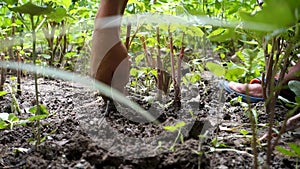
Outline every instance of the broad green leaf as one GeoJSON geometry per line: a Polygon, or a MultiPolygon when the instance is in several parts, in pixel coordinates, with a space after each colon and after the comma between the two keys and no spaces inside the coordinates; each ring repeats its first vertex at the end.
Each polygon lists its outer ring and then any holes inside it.
{"type": "Polygon", "coordinates": [[[284,148],[280,146],[276,146],[276,150],[287,156],[293,157],[296,155],[294,153],[289,150],[284,148]]]}
{"type": "Polygon", "coordinates": [[[143,55],[145,54],[141,54],[137,56],[136,55],[135,61],[136,65],[140,65],[138,64],[142,61],[140,60],[143,60],[145,56],[143,55]]]}
{"type": "Polygon", "coordinates": [[[8,127],[8,125],[5,121],[1,120],[0,121],[0,129],[4,129],[8,127]]]}
{"type": "Polygon", "coordinates": [[[246,135],[250,133],[246,130],[244,128],[243,130],[242,128],[239,132],[243,135],[246,135]]]}
{"type": "Polygon", "coordinates": [[[185,75],[186,79],[188,79],[189,82],[193,84],[200,80],[201,78],[200,73],[190,72],[192,73],[188,73],[185,75]]]}
{"type": "Polygon", "coordinates": [[[298,145],[294,143],[290,143],[288,144],[292,151],[293,150],[300,158],[300,145],[298,145]]]}
{"type": "Polygon", "coordinates": [[[229,146],[225,145],[227,144],[221,143],[217,145],[217,147],[221,148],[225,148],[229,146]]]}
{"type": "Polygon", "coordinates": [[[178,129],[174,126],[164,126],[164,129],[168,131],[173,132],[177,130],[178,129]]]}
{"type": "Polygon", "coordinates": [[[232,68],[234,69],[229,69],[226,71],[225,78],[228,80],[233,81],[237,81],[241,75],[243,75],[245,72],[245,70],[241,68],[232,68]]]}
{"type": "Polygon", "coordinates": [[[17,77],[15,76],[11,76],[10,79],[12,81],[17,80],[17,77]]]}
{"type": "Polygon", "coordinates": [[[0,97],[6,95],[8,93],[5,91],[0,91],[0,97]]]}
{"type": "MultiPolygon", "coordinates": [[[[8,5],[13,5],[17,3],[19,1],[17,0],[2,0],[2,2],[4,2],[8,5]]],[[[1,1],[0,0],[0,2],[1,2],[1,1]]]]}
{"type": "Polygon", "coordinates": [[[76,52],[69,52],[64,56],[67,58],[72,58],[78,55],[77,54],[76,52]]]}
{"type": "Polygon", "coordinates": [[[60,5],[66,8],[67,10],[69,8],[72,2],[72,0],[44,0],[44,2],[48,2],[57,3],[55,4],[60,5]]]}
{"type": "Polygon", "coordinates": [[[300,103],[300,96],[296,96],[295,99],[296,103],[300,103]]]}
{"type": "Polygon", "coordinates": [[[19,118],[13,114],[9,114],[8,119],[9,122],[18,122],[19,120],[19,118]]]}
{"type": "Polygon", "coordinates": [[[175,127],[178,128],[184,127],[186,123],[183,121],[176,123],[175,127]]]}
{"type": "Polygon", "coordinates": [[[211,142],[211,144],[215,147],[216,147],[218,142],[217,138],[213,138],[211,142]]]}
{"type": "Polygon", "coordinates": [[[47,115],[36,115],[34,116],[30,117],[26,120],[32,121],[35,121],[45,119],[49,116],[47,115]]]}
{"type": "Polygon", "coordinates": [[[224,69],[221,65],[211,62],[207,62],[206,65],[207,68],[213,73],[217,76],[220,76],[218,77],[224,76],[226,71],[225,72],[225,67],[224,69]]]}
{"type": "Polygon", "coordinates": [[[248,41],[242,40],[238,40],[246,44],[253,45],[258,45],[258,42],[254,40],[248,41]]]}
{"type": "Polygon", "coordinates": [[[224,28],[219,28],[215,30],[208,35],[207,38],[212,38],[210,37],[218,36],[225,32],[227,30],[224,28]]]}
{"type": "Polygon", "coordinates": [[[44,7],[38,6],[30,2],[27,3],[21,6],[13,7],[15,8],[10,8],[10,10],[16,12],[24,14],[28,14],[33,16],[38,15],[42,15],[49,14],[55,10],[53,8],[48,6],[44,7]]]}
{"type": "MultiPolygon", "coordinates": [[[[39,105],[40,107],[40,111],[41,115],[48,115],[49,113],[46,106],[44,105],[39,105]]],[[[35,114],[36,114],[37,108],[37,106],[33,106],[35,107],[31,107],[29,110],[30,113],[35,114]]]]}
{"type": "Polygon", "coordinates": [[[131,68],[130,71],[130,75],[136,78],[137,78],[138,74],[138,70],[135,68],[131,68]]]}
{"type": "Polygon", "coordinates": [[[247,12],[241,11],[240,10],[239,14],[243,21],[246,21],[255,23],[259,23],[268,24],[268,30],[265,31],[270,31],[281,28],[286,28],[293,25],[297,23],[296,16],[296,15],[300,16],[299,15],[300,4],[298,0],[266,0],[265,3],[266,4],[262,10],[253,15],[247,12]]]}
{"type": "Polygon", "coordinates": [[[47,14],[47,18],[56,22],[60,22],[65,19],[65,17],[69,16],[67,14],[67,10],[64,8],[56,8],[54,12],[53,12],[48,15],[47,14]]]}
{"type": "Polygon", "coordinates": [[[204,33],[201,29],[201,28],[196,26],[192,26],[190,28],[189,26],[188,32],[190,30],[194,33],[192,35],[190,34],[192,36],[197,36],[201,37],[205,34],[204,33]]]}
{"type": "Polygon", "coordinates": [[[235,37],[235,33],[233,29],[228,29],[220,28],[216,30],[212,32],[212,33],[208,35],[208,39],[212,41],[219,42],[225,42],[225,41],[233,39],[235,37]]]}
{"type": "Polygon", "coordinates": [[[184,7],[180,6],[176,6],[176,15],[181,15],[185,14],[185,10],[184,7]]]}
{"type": "Polygon", "coordinates": [[[300,97],[300,82],[295,80],[290,80],[292,81],[289,81],[288,85],[291,91],[292,90],[295,94],[295,95],[300,97]]]}

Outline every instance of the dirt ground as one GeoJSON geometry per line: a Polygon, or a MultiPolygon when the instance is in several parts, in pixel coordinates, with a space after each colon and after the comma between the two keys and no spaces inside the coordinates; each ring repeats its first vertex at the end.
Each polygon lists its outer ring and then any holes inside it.
{"type": "MultiPolygon", "coordinates": [[[[14,126],[12,130],[0,130],[0,168],[76,168],[80,169],[93,168],[103,168],[107,169],[116,168],[182,168],[186,169],[193,168],[252,168],[251,129],[243,104],[230,102],[233,96],[223,93],[218,86],[217,81],[209,78],[203,79],[196,85],[191,85],[182,89],[182,107],[177,112],[170,104],[171,98],[165,98],[163,106],[154,101],[150,104],[145,101],[156,94],[150,92],[145,94],[142,90],[138,92],[129,91],[131,100],[136,101],[155,115],[159,119],[159,124],[141,121],[142,117],[126,108],[117,106],[117,110],[105,114],[106,108],[102,99],[96,92],[76,83],[40,78],[39,84],[41,103],[47,107],[51,115],[50,117],[41,121],[41,133],[45,140],[36,148],[32,145],[32,141],[35,137],[35,124],[29,123],[25,126],[14,126]],[[164,126],[173,126],[183,121],[185,125],[173,132],[165,130],[164,126]],[[244,135],[240,133],[241,128],[250,132],[244,135]]],[[[25,118],[31,115],[28,110],[35,102],[33,80],[29,78],[24,78],[22,86],[22,95],[17,98],[22,112],[18,117],[25,118]]],[[[272,168],[296,168],[298,159],[286,157],[275,151],[272,161],[272,168]]],[[[260,137],[268,130],[264,125],[268,120],[268,115],[263,112],[263,103],[258,103],[251,105],[259,112],[258,133],[260,137]]],[[[11,97],[9,93],[0,100],[0,113],[11,113],[11,97]]],[[[279,145],[285,145],[289,142],[296,142],[300,139],[297,131],[286,133],[279,145]]],[[[264,162],[266,154],[266,142],[261,142],[258,146],[260,166],[264,162]]],[[[279,104],[276,108],[276,123],[282,121],[287,109],[279,104]]]]}

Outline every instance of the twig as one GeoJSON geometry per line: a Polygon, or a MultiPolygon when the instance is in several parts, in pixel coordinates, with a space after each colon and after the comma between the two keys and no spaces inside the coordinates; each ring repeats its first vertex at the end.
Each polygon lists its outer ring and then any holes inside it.
{"type": "Polygon", "coordinates": [[[184,43],[185,34],[183,31],[182,36],[182,40],[180,53],[177,61],[177,66],[178,64],[177,69],[177,80],[179,89],[180,89],[181,73],[181,63],[184,56],[184,52],[185,48],[184,43]]]}
{"type": "Polygon", "coordinates": [[[179,90],[177,79],[176,81],[175,65],[174,51],[173,46],[173,38],[172,33],[170,29],[171,26],[170,25],[168,26],[169,40],[170,54],[171,62],[172,76],[174,88],[174,93],[175,91],[174,98],[174,104],[176,109],[180,107],[180,88],[179,90]]]}
{"type": "Polygon", "coordinates": [[[270,56],[267,64],[267,68],[266,85],[266,90],[265,90],[267,98],[265,108],[267,113],[268,112],[270,114],[269,121],[269,126],[267,144],[267,156],[266,163],[269,167],[270,164],[272,151],[271,149],[272,135],[272,130],[274,122],[275,112],[275,100],[276,102],[274,95],[274,85],[275,84],[271,83],[275,81],[270,79],[273,78],[274,78],[273,71],[274,57],[275,47],[276,47],[275,42],[275,38],[273,38],[272,41],[272,47],[270,56]]]}
{"type": "Polygon", "coordinates": [[[163,87],[161,86],[163,86],[162,82],[163,84],[163,80],[162,65],[161,56],[160,39],[160,31],[158,25],[156,29],[157,35],[157,85],[159,90],[158,91],[158,99],[161,100],[162,98],[162,91],[163,87]]]}
{"type": "Polygon", "coordinates": [[[148,53],[145,37],[143,36],[141,36],[140,39],[142,43],[143,51],[144,49],[144,54],[146,59],[147,65],[148,67],[152,67],[152,60],[151,56],[148,55],[148,53]]]}

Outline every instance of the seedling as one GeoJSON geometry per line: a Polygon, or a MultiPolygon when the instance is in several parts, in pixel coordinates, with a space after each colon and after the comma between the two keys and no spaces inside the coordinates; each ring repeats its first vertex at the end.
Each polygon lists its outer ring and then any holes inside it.
{"type": "Polygon", "coordinates": [[[245,130],[246,129],[241,129],[239,132],[243,135],[245,136],[249,134],[249,131],[245,130]]]}
{"type": "Polygon", "coordinates": [[[175,151],[175,145],[178,141],[179,139],[183,145],[184,141],[184,137],[181,131],[182,127],[183,127],[187,124],[183,121],[177,123],[173,126],[166,126],[165,125],[164,130],[168,131],[173,132],[177,131],[178,132],[177,136],[174,141],[171,147],[170,146],[170,150],[175,151]]]}
{"type": "Polygon", "coordinates": [[[0,113],[0,129],[4,129],[8,127],[9,127],[10,130],[12,130],[15,124],[17,124],[19,122],[19,118],[17,117],[13,114],[4,113],[0,113]]]}
{"type": "Polygon", "coordinates": [[[297,161],[296,160],[297,166],[298,169],[298,162],[300,158],[300,145],[299,145],[295,143],[288,143],[288,145],[289,149],[287,149],[281,146],[277,146],[275,147],[277,151],[278,151],[284,155],[290,157],[295,157],[297,161]]]}
{"type": "Polygon", "coordinates": [[[211,142],[209,143],[211,143],[213,147],[218,148],[223,148],[227,147],[224,143],[220,143],[216,137],[214,138],[213,138],[211,142]]]}
{"type": "MultiPolygon", "coordinates": [[[[18,84],[14,83],[11,85],[10,85],[6,83],[6,84],[3,85],[6,86],[8,88],[12,98],[11,107],[11,111],[12,113],[16,112],[20,115],[21,112],[18,100],[17,101],[16,95],[18,92],[18,88],[17,90],[18,84]]],[[[13,76],[9,79],[12,81],[16,80],[16,77],[13,76]]],[[[5,93],[6,92],[2,93],[5,94],[5,93]]]]}

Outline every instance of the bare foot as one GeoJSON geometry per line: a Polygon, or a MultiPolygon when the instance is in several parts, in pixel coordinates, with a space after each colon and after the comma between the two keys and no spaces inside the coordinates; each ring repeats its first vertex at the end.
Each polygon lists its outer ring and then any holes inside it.
{"type": "Polygon", "coordinates": [[[261,84],[245,84],[233,82],[229,82],[229,84],[228,84],[231,89],[235,91],[240,93],[245,94],[256,97],[262,98],[263,96],[262,88],[261,84]],[[248,92],[247,89],[247,85],[248,87],[248,92]]]}

